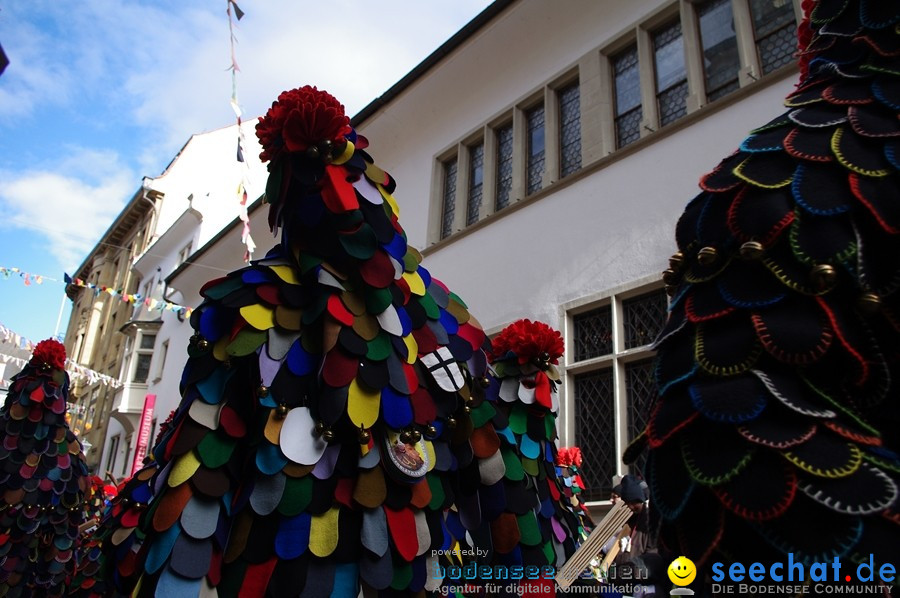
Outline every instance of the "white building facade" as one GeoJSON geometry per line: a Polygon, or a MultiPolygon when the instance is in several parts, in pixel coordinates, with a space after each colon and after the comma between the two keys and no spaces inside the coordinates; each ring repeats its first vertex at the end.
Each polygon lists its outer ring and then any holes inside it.
{"type": "MultiPolygon", "coordinates": [[[[240,126],[243,137],[243,162],[237,161],[238,125],[193,136],[159,177],[144,179],[144,186],[155,191],[158,198],[155,233],[150,243],[131,265],[133,275],[140,280],[137,288],[141,298],[135,305],[131,318],[120,330],[125,339],[121,355],[119,378],[123,385],[116,391],[102,448],[99,471],[119,479],[131,475],[134,465],[140,465],[142,453],[149,447],[141,443],[141,419],[146,407],[149,421],[143,440],[152,446],[160,425],[180,401],[178,386],[191,332],[186,308],[197,306],[197,300],[188,300],[175,289],[168,287],[165,280],[174,270],[190,262],[192,254],[235,220],[243,209],[263,193],[267,172],[258,159],[260,148],[255,138],[255,119],[240,126]]],[[[219,277],[242,262],[246,248],[242,241],[242,232],[239,228],[223,241],[232,257],[231,265],[203,268],[208,279],[219,277]]]]}

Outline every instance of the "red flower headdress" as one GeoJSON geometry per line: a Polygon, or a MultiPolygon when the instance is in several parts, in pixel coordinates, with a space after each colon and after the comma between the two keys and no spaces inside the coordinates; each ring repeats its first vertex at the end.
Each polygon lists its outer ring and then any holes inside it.
{"type": "Polygon", "coordinates": [[[545,364],[557,364],[564,351],[563,339],[558,331],[541,322],[522,319],[507,326],[492,342],[491,362],[507,359],[514,355],[519,364],[533,363],[538,366],[545,364]]]}
{"type": "Polygon", "coordinates": [[[45,369],[53,368],[60,369],[65,369],[66,351],[63,344],[53,339],[47,339],[38,343],[33,352],[32,357],[29,363],[33,366],[38,368],[45,369]]]}
{"type": "Polygon", "coordinates": [[[292,152],[307,152],[318,156],[320,151],[342,146],[345,142],[344,137],[351,133],[350,120],[345,113],[343,105],[332,95],[313,86],[306,86],[282,92],[264,117],[260,119],[256,127],[256,134],[263,148],[260,158],[263,162],[277,158],[283,151],[292,152]]]}
{"type": "Polygon", "coordinates": [[[561,466],[567,467],[571,466],[580,467],[583,461],[583,457],[580,448],[576,446],[577,447],[563,447],[559,449],[557,456],[557,464],[561,466]]]}

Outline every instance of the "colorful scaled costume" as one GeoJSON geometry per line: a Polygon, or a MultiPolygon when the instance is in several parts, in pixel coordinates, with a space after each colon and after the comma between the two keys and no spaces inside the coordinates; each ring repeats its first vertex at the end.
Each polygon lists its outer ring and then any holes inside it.
{"type": "Polygon", "coordinates": [[[573,548],[570,518],[555,505],[544,462],[552,467],[547,420],[497,405],[500,384],[488,371],[485,334],[462,300],[421,266],[421,255],[407,243],[393,195],[396,182],[373,162],[335,97],[310,86],[282,93],[257,128],[270,172],[266,195],[272,228],[282,228],[281,243],[262,260],[202,287],[204,302],[192,315],[194,335],[182,381],[182,401],[169,428],[152,451],[154,464],[138,473],[120,494],[101,532],[110,573],[120,591],[140,595],[193,595],[212,586],[219,596],[356,596],[361,587],[367,595],[419,595],[440,589],[445,569],[477,556],[480,564],[554,565],[573,548]],[[521,437],[534,426],[537,454],[519,455],[521,437]]]}
{"type": "MultiPolygon", "coordinates": [[[[493,372],[500,381],[495,406],[510,423],[502,432],[509,444],[502,447],[508,477],[516,479],[526,476],[532,480],[542,504],[542,510],[549,518],[560,550],[555,564],[562,565],[591,530],[593,523],[586,508],[577,496],[583,488],[578,472],[582,459],[579,448],[557,450],[555,443],[557,437],[556,418],[559,408],[557,386],[561,378],[556,367],[565,347],[560,333],[544,323],[525,319],[514,322],[502,330],[493,341],[490,358],[493,372]],[[522,473],[510,474],[517,468],[516,455],[521,463],[522,473]]],[[[494,533],[496,544],[501,536],[506,543],[514,544],[519,541],[513,529],[511,534],[494,533]]]]}
{"type": "Polygon", "coordinates": [[[118,494],[115,485],[105,483],[99,476],[91,476],[90,485],[83,504],[84,521],[80,527],[80,542],[76,553],[77,561],[75,574],[69,583],[67,595],[82,598],[99,598],[110,594],[111,586],[101,573],[102,561],[101,540],[96,531],[111,501],[118,494]]]}
{"type": "Polygon", "coordinates": [[[28,364],[12,380],[0,417],[0,581],[0,597],[41,597],[62,596],[75,567],[80,525],[83,521],[83,500],[90,483],[81,445],[65,421],[69,381],[65,368],[65,347],[53,339],[38,343],[28,364]]]}
{"type": "Polygon", "coordinates": [[[808,15],[801,28],[800,83],[785,101],[786,112],[752,132],[734,153],[700,181],[702,191],[687,207],[676,227],[677,250],[664,277],[671,295],[670,318],[658,342],[657,375],[660,393],[645,432],[626,453],[626,461],[648,446],[647,478],[651,492],[650,505],[662,518],[661,540],[673,553],[687,556],[699,566],[715,561],[796,562],[868,561],[896,563],[900,524],[898,485],[900,476],[900,144],[900,3],[862,0],[838,1],[803,2],[808,15]]]}

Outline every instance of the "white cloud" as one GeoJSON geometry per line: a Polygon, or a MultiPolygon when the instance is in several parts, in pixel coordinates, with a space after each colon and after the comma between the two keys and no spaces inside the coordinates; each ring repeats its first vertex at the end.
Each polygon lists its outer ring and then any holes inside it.
{"type": "MultiPolygon", "coordinates": [[[[0,149],[0,219],[47,237],[51,251],[67,267],[80,262],[141,182],[140,175],[157,176],[191,135],[232,124],[229,33],[224,1],[172,0],[139,3],[128,0],[85,0],[75,4],[49,0],[33,0],[6,5],[0,15],[0,38],[12,62],[0,79],[0,136],[13,142],[0,149]],[[78,143],[78,148],[62,147],[67,143],[78,143]]],[[[263,114],[281,91],[310,83],[335,94],[351,116],[388,89],[486,6],[491,0],[405,0],[301,2],[294,0],[237,0],[246,15],[236,28],[237,91],[247,119],[263,114]]]]}
{"type": "Polygon", "coordinates": [[[33,170],[20,173],[0,172],[0,176],[5,182],[0,189],[0,220],[5,228],[11,227],[28,230],[46,239],[48,249],[63,268],[69,270],[78,265],[97,242],[139,184],[130,170],[121,166],[117,155],[107,152],[71,148],[54,170],[33,170]]]}
{"type": "MultiPolygon", "coordinates": [[[[329,91],[345,104],[351,116],[383,93],[486,6],[489,0],[448,0],[421,2],[402,0],[381,0],[377,3],[349,0],[313,3],[290,1],[252,3],[247,0],[239,3],[247,14],[236,27],[237,95],[247,119],[263,114],[281,91],[310,83],[329,91]]],[[[153,153],[175,151],[193,134],[229,125],[236,119],[229,105],[232,89],[228,68],[231,64],[227,16],[215,13],[191,13],[169,23],[151,63],[144,63],[127,77],[126,90],[137,100],[136,121],[159,132],[158,144],[145,146],[144,164],[152,164],[153,153]]]]}

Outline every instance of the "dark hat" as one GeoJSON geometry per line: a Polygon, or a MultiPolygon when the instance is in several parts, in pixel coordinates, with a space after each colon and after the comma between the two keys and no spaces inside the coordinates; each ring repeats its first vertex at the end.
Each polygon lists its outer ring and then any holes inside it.
{"type": "Polygon", "coordinates": [[[626,503],[635,503],[644,501],[644,493],[639,480],[634,476],[629,474],[623,477],[620,487],[619,497],[626,503]]]}

